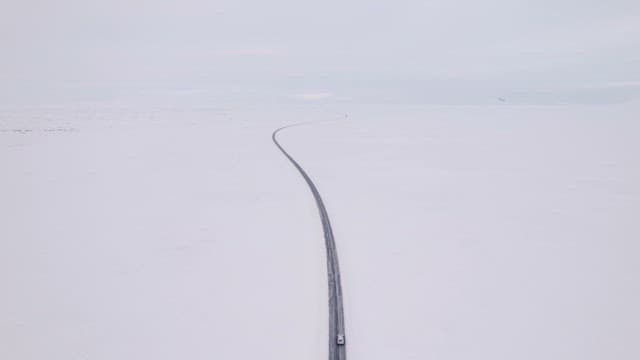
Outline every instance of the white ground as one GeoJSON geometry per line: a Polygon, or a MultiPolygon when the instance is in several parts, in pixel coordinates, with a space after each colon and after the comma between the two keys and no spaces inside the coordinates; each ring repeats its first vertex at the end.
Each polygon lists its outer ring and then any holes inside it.
{"type": "Polygon", "coordinates": [[[640,182],[638,105],[590,107],[443,107],[357,106],[293,108],[138,109],[119,107],[8,109],[0,111],[0,289],[0,359],[326,359],[326,279],[322,235],[315,207],[304,182],[270,142],[271,131],[280,125],[309,120],[332,120],[282,131],[282,143],[315,180],[325,200],[336,231],[345,297],[349,359],[601,359],[634,360],[640,358],[640,243],[640,182]]]}

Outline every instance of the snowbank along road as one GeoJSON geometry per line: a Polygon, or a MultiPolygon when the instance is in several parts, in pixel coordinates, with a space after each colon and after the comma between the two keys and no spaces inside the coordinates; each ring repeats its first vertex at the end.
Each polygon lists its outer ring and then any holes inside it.
{"type": "Polygon", "coordinates": [[[281,145],[277,140],[277,134],[282,130],[302,124],[295,124],[276,129],[272,134],[272,140],[279,149],[295,167],[303,177],[310,189],[315,199],[319,212],[322,224],[324,235],[327,254],[327,262],[329,305],[329,360],[346,360],[343,301],[338,260],[334,237],[329,217],[319,192],[311,179],[300,165],[296,161],[281,145]]]}

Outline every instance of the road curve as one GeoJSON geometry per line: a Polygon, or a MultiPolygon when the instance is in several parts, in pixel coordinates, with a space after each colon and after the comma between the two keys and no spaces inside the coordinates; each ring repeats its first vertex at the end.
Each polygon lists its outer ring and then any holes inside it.
{"type": "Polygon", "coordinates": [[[303,124],[295,124],[276,129],[272,134],[272,140],[278,148],[293,165],[303,177],[312,193],[318,208],[323,229],[327,256],[329,319],[329,360],[346,360],[346,344],[338,344],[338,338],[340,335],[344,339],[345,332],[344,327],[344,315],[339,265],[336,247],[333,233],[329,217],[320,194],[312,180],[301,166],[297,162],[281,145],[277,139],[277,135],[282,130],[303,124]]]}

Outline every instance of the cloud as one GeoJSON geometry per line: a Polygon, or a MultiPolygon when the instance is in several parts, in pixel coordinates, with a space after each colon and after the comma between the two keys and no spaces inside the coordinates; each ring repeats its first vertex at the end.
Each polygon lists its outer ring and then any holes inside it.
{"type": "Polygon", "coordinates": [[[284,56],[285,52],[279,49],[267,48],[238,48],[236,49],[228,49],[211,51],[210,54],[214,56],[221,57],[273,57],[284,56]]]}
{"type": "Polygon", "coordinates": [[[333,96],[333,94],[329,92],[318,92],[314,93],[305,93],[297,94],[293,95],[294,98],[303,100],[312,101],[318,101],[326,99],[333,96]]]}

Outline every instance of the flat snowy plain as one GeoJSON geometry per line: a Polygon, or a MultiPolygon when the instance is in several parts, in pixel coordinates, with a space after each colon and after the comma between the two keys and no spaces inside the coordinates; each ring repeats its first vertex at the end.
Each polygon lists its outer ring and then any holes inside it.
{"type": "Polygon", "coordinates": [[[638,103],[595,106],[273,106],[175,109],[92,106],[0,110],[0,217],[1,221],[0,262],[0,359],[129,359],[326,359],[327,301],[324,243],[315,204],[304,182],[271,142],[271,132],[277,127],[303,121],[316,122],[282,131],[280,141],[316,182],[332,218],[342,270],[349,359],[517,359],[634,360],[640,358],[640,242],[640,180],[638,103]]]}

